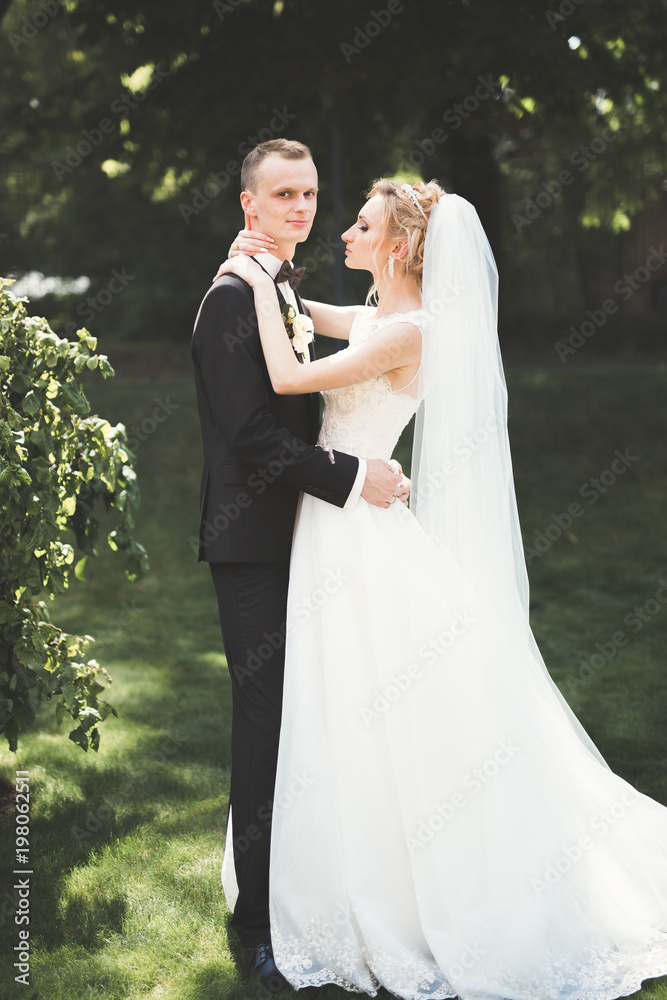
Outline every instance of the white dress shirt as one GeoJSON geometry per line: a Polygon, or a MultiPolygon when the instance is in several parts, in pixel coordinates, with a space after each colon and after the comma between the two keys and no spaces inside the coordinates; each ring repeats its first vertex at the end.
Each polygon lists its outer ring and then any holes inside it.
{"type": "MultiPolygon", "coordinates": [[[[277,275],[282,265],[283,261],[272,254],[268,252],[255,257],[267,273],[274,279],[277,275]]],[[[287,281],[283,281],[277,285],[287,303],[293,306],[298,313],[299,309],[295,293],[287,281]]],[[[310,360],[307,355],[304,360],[310,360]]]]}
{"type": "MultiPolygon", "coordinates": [[[[359,498],[366,477],[367,463],[364,458],[359,458],[359,468],[353,486],[344,506],[344,509],[350,509],[355,506],[359,498]]],[[[282,265],[283,261],[272,254],[268,252],[257,256],[257,260],[268,274],[275,279],[282,265]]],[[[293,306],[298,313],[299,308],[294,290],[290,287],[289,282],[281,282],[276,286],[281,292],[287,303],[293,306]]],[[[310,360],[309,352],[302,356],[307,364],[310,360]]]]}

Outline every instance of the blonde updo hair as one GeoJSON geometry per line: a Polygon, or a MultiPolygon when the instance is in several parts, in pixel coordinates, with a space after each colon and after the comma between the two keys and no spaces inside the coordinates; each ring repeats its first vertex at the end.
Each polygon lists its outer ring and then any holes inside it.
{"type": "MultiPolygon", "coordinates": [[[[399,261],[406,269],[406,276],[415,278],[421,287],[422,282],[424,250],[428,219],[434,206],[445,191],[436,181],[414,183],[411,187],[422,209],[418,208],[399,182],[386,178],[381,178],[373,183],[366,196],[367,200],[376,195],[383,196],[383,211],[382,222],[383,236],[398,242],[407,241],[408,247],[406,256],[399,261]]],[[[369,299],[374,293],[374,286],[369,293],[369,299]]]]}

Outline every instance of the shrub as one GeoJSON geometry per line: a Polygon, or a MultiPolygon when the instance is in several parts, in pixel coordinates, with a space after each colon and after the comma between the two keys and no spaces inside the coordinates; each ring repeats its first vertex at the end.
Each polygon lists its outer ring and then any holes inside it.
{"type": "Polygon", "coordinates": [[[100,504],[114,512],[116,524],[107,536],[110,547],[126,554],[126,575],[136,581],[147,568],[147,553],[132,537],[132,510],[138,506],[139,492],[125,428],[92,414],[79,380],[84,369],[98,369],[105,378],[115,373],[105,356],[95,354],[96,340],[83,328],[74,343],[55,335],[44,318],[28,316],[23,301],[9,291],[10,282],[0,278],[0,734],[5,734],[11,750],[16,750],[19,735],[33,721],[42,702],[54,702],[58,724],[68,714],[77,724],[68,737],[85,750],[99,748],[99,723],[116,710],[98,697],[111,678],[95,659],[84,658],[93,637],[68,634],[51,622],[43,596],[50,600],[67,588],[72,574],[83,581],[87,557],[95,555],[98,523],[94,515],[100,504]]]}

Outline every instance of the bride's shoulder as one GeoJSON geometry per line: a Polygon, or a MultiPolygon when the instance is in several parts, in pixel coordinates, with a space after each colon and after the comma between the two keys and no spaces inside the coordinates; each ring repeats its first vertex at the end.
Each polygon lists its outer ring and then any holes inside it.
{"type": "Polygon", "coordinates": [[[355,318],[364,319],[373,319],[377,312],[377,307],[370,305],[357,305],[355,308],[355,318]]]}
{"type": "Polygon", "coordinates": [[[377,311],[377,307],[365,305],[358,305],[354,307],[354,316],[351,328],[357,330],[361,327],[372,328],[377,311]]]}
{"type": "Polygon", "coordinates": [[[426,319],[426,315],[423,308],[417,308],[395,311],[387,314],[375,316],[373,320],[373,325],[377,327],[411,327],[420,331],[422,330],[426,319]]]}
{"type": "Polygon", "coordinates": [[[381,333],[383,340],[396,337],[403,341],[421,338],[421,332],[424,326],[423,311],[419,309],[393,311],[385,314],[379,313],[376,306],[362,307],[355,317],[350,341],[357,342],[376,336],[381,333]]]}

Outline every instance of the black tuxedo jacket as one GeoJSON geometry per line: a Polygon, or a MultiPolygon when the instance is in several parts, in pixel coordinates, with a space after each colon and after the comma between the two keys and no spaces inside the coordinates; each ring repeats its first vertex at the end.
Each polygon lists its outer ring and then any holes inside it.
{"type": "MultiPolygon", "coordinates": [[[[277,395],[273,390],[261,346],[252,288],[236,275],[225,274],[211,286],[199,309],[192,340],[192,354],[204,453],[200,501],[199,562],[274,562],[289,559],[299,491],[303,491],[343,508],[358,473],[359,459],[336,451],[332,462],[329,453],[316,446],[319,424],[319,394],[277,395]]],[[[281,309],[285,300],[276,287],[281,309]]]]}

